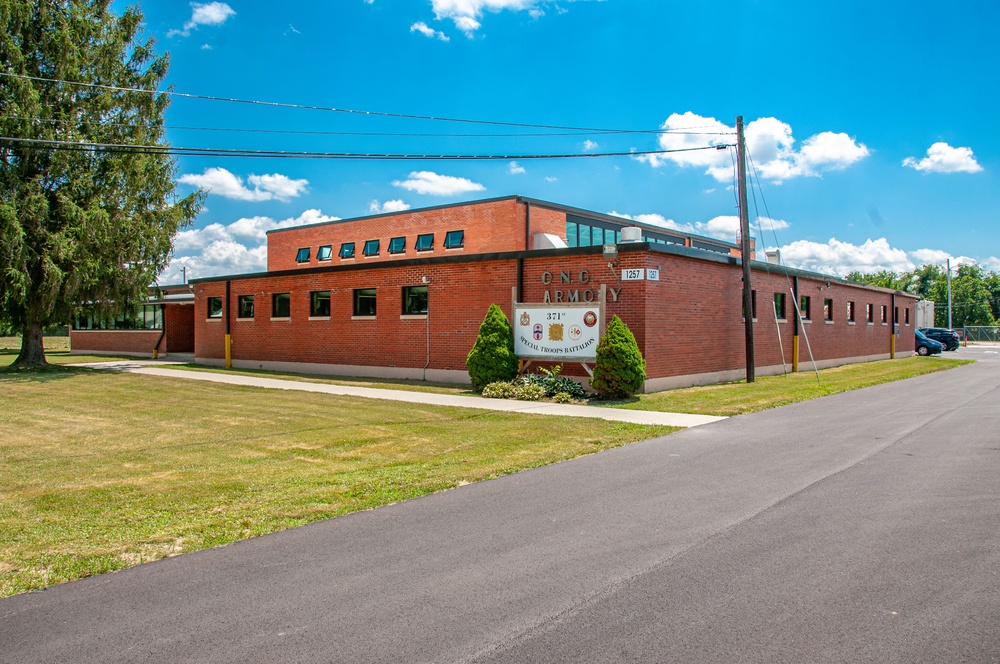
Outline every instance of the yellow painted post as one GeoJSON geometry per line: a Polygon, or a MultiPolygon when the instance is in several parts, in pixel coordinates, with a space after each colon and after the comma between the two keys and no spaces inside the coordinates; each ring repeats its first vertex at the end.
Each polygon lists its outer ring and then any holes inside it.
{"type": "Polygon", "coordinates": [[[793,373],[798,372],[799,370],[799,335],[793,336],[792,353],[792,369],[793,373]]]}
{"type": "Polygon", "coordinates": [[[890,338],[890,358],[895,360],[896,348],[896,335],[892,334],[890,338]]]}
{"type": "Polygon", "coordinates": [[[226,368],[232,368],[231,343],[231,335],[226,333],[225,338],[225,364],[226,368]]]}

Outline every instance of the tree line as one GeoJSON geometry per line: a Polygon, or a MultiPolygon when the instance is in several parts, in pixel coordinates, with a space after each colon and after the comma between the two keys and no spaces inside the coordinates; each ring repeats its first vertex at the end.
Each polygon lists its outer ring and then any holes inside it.
{"type": "MultiPolygon", "coordinates": [[[[1000,320],[1000,275],[993,271],[988,271],[976,264],[958,266],[951,279],[952,301],[952,327],[958,329],[964,326],[995,326],[1000,320]]],[[[935,327],[948,327],[948,296],[947,271],[939,265],[926,264],[912,271],[898,273],[886,270],[871,273],[851,272],[845,277],[849,281],[907,292],[926,300],[935,301],[935,327]]]]}

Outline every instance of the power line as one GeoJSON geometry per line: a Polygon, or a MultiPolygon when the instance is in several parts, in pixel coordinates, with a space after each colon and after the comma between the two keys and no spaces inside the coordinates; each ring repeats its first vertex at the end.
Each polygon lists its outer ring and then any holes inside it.
{"type": "MultiPolygon", "coordinates": [[[[56,83],[119,92],[128,92],[148,94],[160,94],[178,98],[233,103],[277,108],[320,111],[367,116],[443,122],[525,128],[560,130],[579,132],[597,132],[613,134],[626,133],[639,133],[635,130],[631,130],[523,123],[446,117],[340,108],[314,105],[310,105],[195,94],[122,87],[47,78],[0,72],[0,77],[5,77],[49,83],[56,83]]],[[[638,130],[644,132],[650,130],[638,130]]]]}
{"type": "MultiPolygon", "coordinates": [[[[486,133],[422,132],[363,132],[341,131],[318,131],[246,128],[210,127],[172,125],[163,125],[164,129],[170,129],[180,131],[197,131],[265,134],[350,136],[383,137],[405,137],[486,138],[575,136],[587,135],[579,132],[546,132],[486,133]]],[[[0,116],[0,120],[79,125],[96,125],[114,127],[131,127],[136,126],[126,123],[100,122],[92,122],[69,119],[5,116],[0,116]]],[[[593,135],[634,133],[657,135],[665,134],[688,135],[727,135],[727,132],[701,132],[697,131],[657,129],[653,130],[598,130],[589,133],[593,135]]]]}
{"type": "Polygon", "coordinates": [[[246,158],[326,159],[386,161],[428,160],[432,161],[527,160],[613,157],[637,156],[719,149],[720,145],[664,150],[590,153],[538,154],[471,155],[330,152],[256,150],[178,147],[157,145],[139,145],[60,141],[11,137],[0,137],[0,147],[9,148],[17,146],[22,148],[85,152],[103,152],[127,154],[167,154],[175,156],[202,156],[246,158]]]}

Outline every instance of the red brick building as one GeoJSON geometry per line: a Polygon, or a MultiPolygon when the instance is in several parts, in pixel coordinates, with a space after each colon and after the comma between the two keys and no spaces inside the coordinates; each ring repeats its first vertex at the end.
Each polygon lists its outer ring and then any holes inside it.
{"type": "MultiPolygon", "coordinates": [[[[193,349],[197,363],[225,364],[228,330],[232,366],[320,373],[468,382],[465,361],[489,304],[496,303],[512,316],[512,292],[520,302],[594,302],[605,286],[607,318],[616,313],[631,329],[647,362],[646,391],[743,378],[746,372],[741,267],[737,245],[519,196],[499,198],[270,231],[267,272],[193,280],[193,349]],[[624,280],[625,270],[636,270],[659,279],[624,280]],[[617,256],[605,256],[604,245],[616,244],[617,256]]],[[[908,294],[854,284],[835,278],[753,260],[752,271],[756,372],[760,375],[811,367],[808,349],[820,367],[885,358],[913,354],[914,298],[908,294]],[[801,323],[793,307],[795,300],[801,305],[801,323]]],[[[184,335],[165,324],[166,353],[175,352],[169,341],[184,335]]],[[[73,330],[73,348],[79,353],[89,338],[73,330]]]]}

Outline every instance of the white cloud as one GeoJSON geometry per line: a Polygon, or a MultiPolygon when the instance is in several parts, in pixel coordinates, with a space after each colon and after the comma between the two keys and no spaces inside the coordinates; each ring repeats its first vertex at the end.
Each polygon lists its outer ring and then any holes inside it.
{"type": "Polygon", "coordinates": [[[167,36],[189,36],[192,30],[204,25],[209,26],[220,26],[237,13],[227,4],[217,1],[204,4],[196,3],[190,3],[192,10],[192,18],[186,22],[181,30],[175,29],[168,31],[167,36]]]}
{"type": "Polygon", "coordinates": [[[240,219],[227,225],[213,223],[202,228],[181,231],[174,238],[174,257],[168,267],[160,276],[159,282],[165,284],[182,282],[181,267],[187,267],[187,278],[193,278],[261,271],[265,270],[267,253],[266,234],[269,230],[337,220],[338,217],[329,216],[316,209],[309,209],[297,216],[278,221],[266,216],[258,216],[240,219]]]}
{"type": "MultiPolygon", "coordinates": [[[[750,121],[745,127],[747,151],[759,175],[773,182],[780,182],[793,177],[818,176],[824,171],[841,170],[870,155],[868,148],[846,134],[824,131],[803,140],[801,149],[796,150],[791,126],[772,117],[750,121]]],[[[713,118],[686,112],[669,116],[661,128],[669,131],[659,136],[659,147],[664,150],[683,150],[736,143],[735,128],[724,124],[713,118]],[[668,133],[672,132],[707,132],[703,133],[668,133]]],[[[734,178],[733,155],[726,149],[683,151],[657,155],[641,155],[636,158],[655,167],[671,162],[680,166],[705,168],[705,172],[721,182],[731,182],[734,178]]]]}
{"type": "Polygon", "coordinates": [[[423,22],[418,22],[411,25],[410,30],[411,33],[418,32],[429,38],[435,38],[448,43],[451,39],[441,31],[436,31],[423,22]]]}
{"type": "Polygon", "coordinates": [[[831,238],[826,244],[803,240],[796,241],[781,247],[782,263],[789,266],[832,275],[844,276],[848,273],[855,270],[865,273],[889,270],[895,272],[910,271],[916,266],[904,250],[892,248],[884,237],[874,240],[868,239],[863,245],[856,245],[831,238]]]}
{"type": "Polygon", "coordinates": [[[486,190],[483,185],[464,178],[442,175],[427,171],[411,172],[406,180],[393,182],[392,185],[422,194],[440,196],[451,196],[469,192],[486,190]]]}
{"type": "Polygon", "coordinates": [[[523,174],[526,172],[525,168],[521,166],[515,161],[510,161],[508,172],[511,174],[523,174]]]}
{"type": "MultiPolygon", "coordinates": [[[[734,215],[717,216],[705,222],[681,223],[666,218],[659,214],[645,214],[631,215],[612,211],[609,214],[627,219],[688,233],[706,236],[733,242],[737,239],[740,225],[739,217],[734,215]]],[[[758,222],[751,223],[751,234],[755,237],[759,236],[761,226],[764,232],[787,229],[790,225],[787,221],[762,217],[758,222]]]]}
{"type": "Polygon", "coordinates": [[[404,211],[410,209],[410,205],[399,199],[386,201],[384,204],[376,200],[372,200],[369,205],[369,212],[374,214],[404,211]]]}
{"type": "Polygon", "coordinates": [[[547,182],[552,183],[558,181],[558,178],[553,176],[546,176],[545,179],[547,182]]]}
{"type": "MultiPolygon", "coordinates": [[[[544,16],[546,12],[539,6],[553,3],[540,0],[431,0],[432,8],[438,20],[447,19],[452,20],[456,27],[461,30],[470,38],[480,29],[482,16],[486,11],[497,13],[505,10],[516,11],[527,11],[531,19],[537,20],[544,16]]],[[[556,14],[564,14],[568,10],[555,3],[556,14]]],[[[571,2],[575,0],[565,0],[571,2]]]]}
{"type": "Polygon", "coordinates": [[[599,144],[596,142],[588,139],[584,141],[583,146],[583,151],[592,151],[598,148],[599,144]]]}
{"type": "Polygon", "coordinates": [[[245,186],[242,179],[223,168],[208,168],[201,174],[184,174],[178,178],[178,182],[196,186],[211,194],[238,200],[256,202],[272,200],[287,201],[304,193],[308,186],[308,181],[304,179],[293,180],[282,174],[249,175],[248,182],[255,188],[251,189],[245,186]]]}
{"type": "Polygon", "coordinates": [[[908,157],[901,163],[905,166],[924,172],[947,173],[954,173],[958,172],[975,173],[983,170],[976,160],[971,148],[965,147],[954,148],[943,142],[936,142],[928,149],[926,157],[918,161],[913,157],[908,157]]]}

